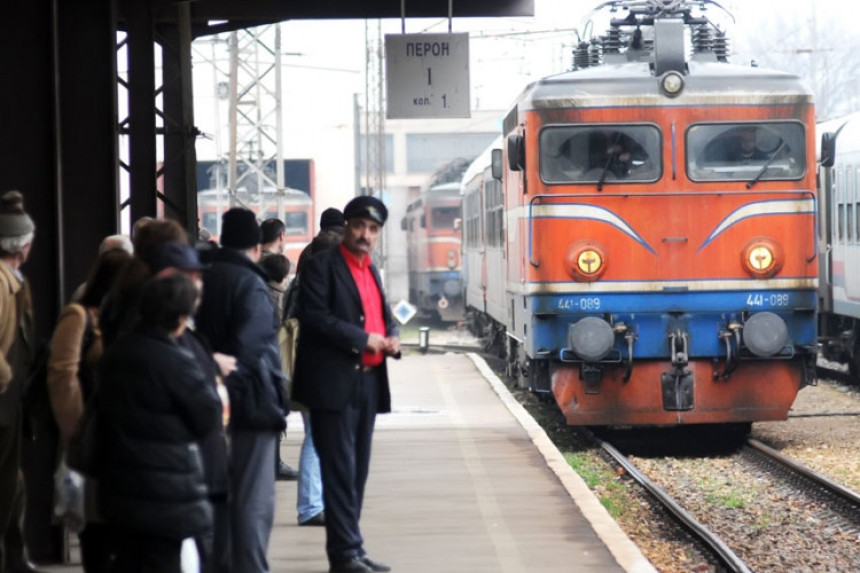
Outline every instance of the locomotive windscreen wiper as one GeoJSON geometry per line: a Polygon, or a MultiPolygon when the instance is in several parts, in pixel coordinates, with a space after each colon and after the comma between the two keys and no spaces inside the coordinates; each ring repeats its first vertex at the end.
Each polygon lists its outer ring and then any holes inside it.
{"type": "Polygon", "coordinates": [[[602,192],[602,188],[611,166],[616,159],[619,159],[623,151],[620,145],[621,133],[617,132],[612,143],[608,146],[606,151],[607,155],[607,160],[599,177],[597,183],[597,190],[602,192]]]}
{"type": "Polygon", "coordinates": [[[761,168],[754,178],[746,183],[746,188],[749,189],[758,182],[767,170],[775,160],[786,145],[784,140],[780,145],[771,155],[761,168]]]}
{"type": "Polygon", "coordinates": [[[597,182],[597,190],[601,192],[605,180],[607,176],[611,165],[613,161],[616,157],[620,155],[620,152],[616,151],[615,152],[611,152],[597,182]]]}

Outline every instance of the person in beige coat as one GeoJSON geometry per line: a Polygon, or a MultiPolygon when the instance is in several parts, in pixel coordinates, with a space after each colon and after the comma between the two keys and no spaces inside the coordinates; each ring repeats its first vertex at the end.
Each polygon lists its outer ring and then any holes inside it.
{"type": "MultiPolygon", "coordinates": [[[[117,277],[133,256],[127,250],[111,249],[100,254],[90,271],[79,301],[69,304],[62,310],[51,340],[48,364],[47,385],[51,407],[59,432],[62,446],[65,451],[78,425],[93,389],[97,364],[103,353],[102,337],[98,319],[100,306],[117,277]]],[[[85,513],[86,525],[79,535],[83,566],[88,573],[108,572],[113,550],[109,528],[99,518],[95,500],[95,484],[88,479],[85,497],[85,513]]]]}
{"type": "Polygon", "coordinates": [[[9,190],[0,197],[0,570],[9,573],[21,573],[36,570],[26,557],[22,527],[24,507],[24,482],[20,467],[22,428],[21,401],[25,382],[30,372],[34,353],[34,326],[30,288],[21,271],[21,267],[28,259],[35,232],[35,225],[24,209],[22,193],[9,190]]]}

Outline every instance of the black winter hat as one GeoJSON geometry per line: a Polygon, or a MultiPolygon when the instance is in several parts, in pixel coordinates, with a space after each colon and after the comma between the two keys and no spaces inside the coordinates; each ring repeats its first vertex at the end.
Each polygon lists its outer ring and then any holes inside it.
{"type": "Polygon", "coordinates": [[[328,208],[322,212],[320,219],[320,228],[324,229],[332,227],[343,227],[345,224],[345,219],[343,213],[339,210],[335,208],[328,208]]]}
{"type": "Polygon", "coordinates": [[[388,215],[387,209],[382,201],[372,196],[358,196],[351,200],[346,206],[344,210],[344,216],[346,220],[358,217],[363,217],[371,219],[375,221],[380,225],[384,225],[388,215]]]}
{"type": "Polygon", "coordinates": [[[35,226],[29,215],[25,212],[23,204],[24,199],[22,194],[18,191],[15,190],[7,192],[0,197],[0,236],[5,237],[22,237],[35,231],[35,226]]]}
{"type": "Polygon", "coordinates": [[[247,209],[239,207],[234,207],[225,212],[222,216],[222,231],[220,237],[220,242],[222,246],[239,250],[247,250],[261,243],[262,233],[258,222],[255,213],[247,209]]]}

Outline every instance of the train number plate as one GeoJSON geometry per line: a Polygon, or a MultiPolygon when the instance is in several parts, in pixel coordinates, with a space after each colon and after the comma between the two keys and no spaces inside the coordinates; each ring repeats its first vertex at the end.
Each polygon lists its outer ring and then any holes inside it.
{"type": "Polygon", "coordinates": [[[784,293],[748,293],[746,300],[746,306],[757,308],[772,308],[785,307],[789,305],[789,295],[784,293]]]}
{"type": "Polygon", "coordinates": [[[557,309],[562,310],[595,311],[599,311],[601,308],[601,299],[598,297],[563,297],[559,299],[557,309]]]}

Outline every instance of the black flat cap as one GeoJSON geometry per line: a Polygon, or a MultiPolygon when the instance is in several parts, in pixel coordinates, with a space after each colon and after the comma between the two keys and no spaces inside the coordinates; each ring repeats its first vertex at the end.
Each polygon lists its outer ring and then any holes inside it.
{"type": "Polygon", "coordinates": [[[383,226],[387,219],[388,213],[387,209],[381,200],[371,196],[358,196],[351,200],[344,209],[344,218],[348,220],[359,217],[368,218],[383,226]]]}

